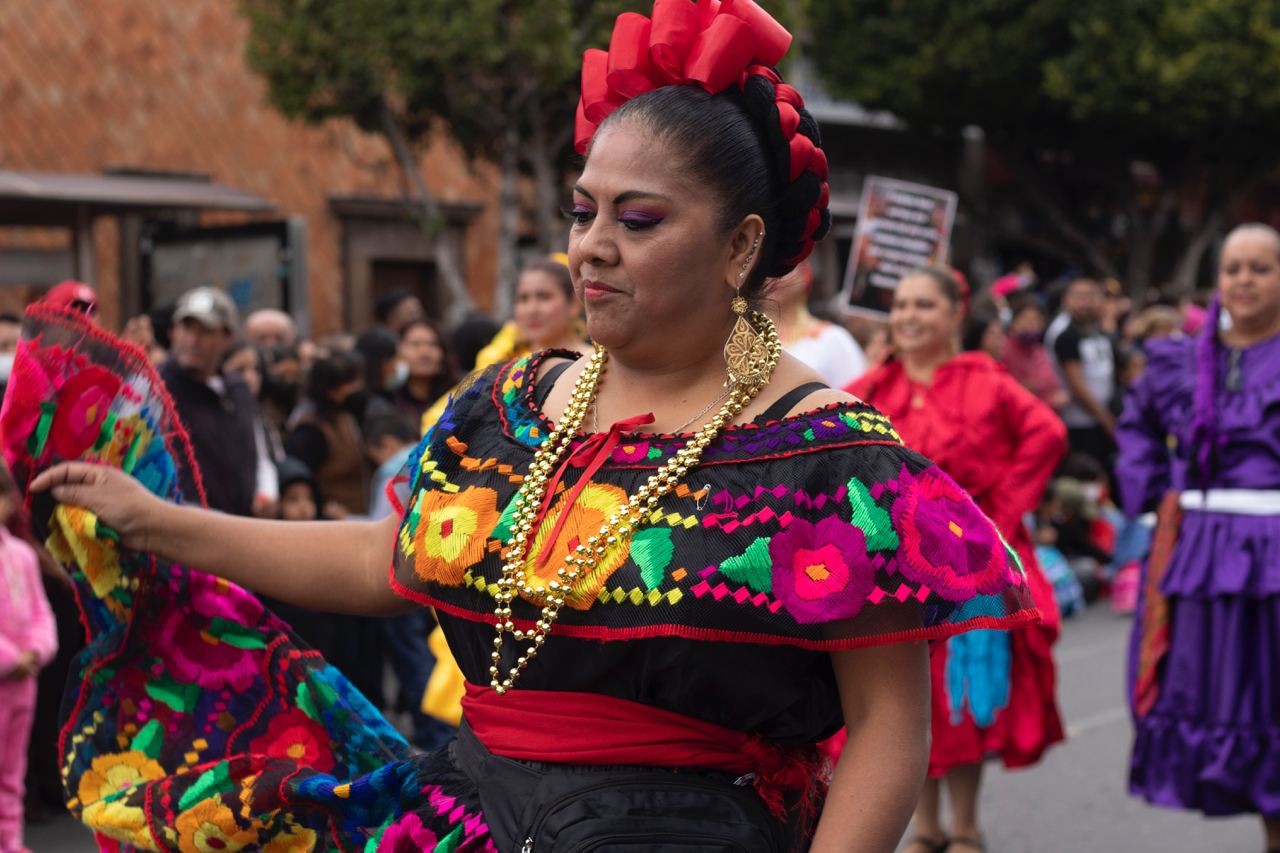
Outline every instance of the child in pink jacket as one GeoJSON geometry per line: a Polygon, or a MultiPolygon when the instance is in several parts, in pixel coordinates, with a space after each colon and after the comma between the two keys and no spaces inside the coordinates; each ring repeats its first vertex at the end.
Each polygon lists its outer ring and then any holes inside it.
{"type": "Polygon", "coordinates": [[[43,589],[37,555],[31,545],[11,532],[10,525],[21,510],[21,499],[10,473],[0,463],[0,853],[15,853],[28,850],[23,844],[23,804],[27,749],[36,698],[36,673],[53,658],[57,648],[56,623],[43,589]]]}

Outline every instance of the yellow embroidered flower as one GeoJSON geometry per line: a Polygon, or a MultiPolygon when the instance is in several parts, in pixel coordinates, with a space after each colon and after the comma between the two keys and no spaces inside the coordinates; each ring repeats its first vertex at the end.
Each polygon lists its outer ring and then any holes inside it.
{"type": "Polygon", "coordinates": [[[87,807],[121,791],[143,782],[161,778],[166,775],[164,769],[155,761],[140,751],[134,750],[129,752],[100,755],[93,759],[89,770],[82,775],[77,790],[77,795],[82,805],[87,807]]]}
{"type": "Polygon", "coordinates": [[[256,843],[258,835],[255,831],[241,829],[236,822],[232,811],[215,798],[201,801],[177,817],[175,826],[179,834],[179,849],[185,853],[234,853],[256,843]]]}
{"type": "Polygon", "coordinates": [[[418,516],[413,537],[415,572],[421,579],[452,586],[461,585],[465,570],[479,562],[485,555],[489,537],[499,521],[500,514],[497,508],[497,493],[490,488],[470,487],[457,494],[434,491],[419,492],[419,505],[413,510],[418,516]]]}
{"type": "Polygon", "coordinates": [[[121,798],[113,801],[98,801],[87,807],[82,811],[81,820],[85,825],[94,831],[142,849],[158,849],[158,844],[147,825],[144,810],[126,804],[125,799],[121,798]]]}
{"type": "Polygon", "coordinates": [[[276,836],[263,847],[263,853],[307,853],[315,849],[317,841],[316,833],[307,828],[293,826],[287,833],[276,836]]]}
{"type": "MultiPolygon", "coordinates": [[[[591,483],[582,492],[571,507],[557,541],[553,544],[545,560],[538,559],[563,510],[565,498],[561,497],[551,508],[529,547],[526,574],[532,586],[542,587],[556,578],[557,570],[565,566],[565,557],[578,546],[597,534],[606,521],[627,503],[627,495],[622,489],[611,485],[591,483]]],[[[620,543],[607,549],[595,568],[577,582],[565,602],[577,609],[588,609],[595,600],[603,584],[627,559],[629,552],[628,544],[620,543]]]]}
{"type": "Polygon", "coordinates": [[[81,508],[59,504],[55,508],[53,518],[53,531],[45,545],[54,557],[64,563],[73,563],[81,568],[90,584],[95,595],[103,599],[115,588],[120,578],[120,565],[114,541],[97,537],[97,516],[81,508]]]}

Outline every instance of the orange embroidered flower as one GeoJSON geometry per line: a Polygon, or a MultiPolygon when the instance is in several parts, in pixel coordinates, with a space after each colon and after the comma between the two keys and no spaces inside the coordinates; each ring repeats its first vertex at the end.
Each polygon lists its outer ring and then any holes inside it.
{"type": "MultiPolygon", "coordinates": [[[[558,569],[565,566],[565,557],[579,545],[596,535],[609,518],[627,503],[627,495],[622,489],[611,485],[591,483],[582,492],[570,508],[559,538],[552,546],[546,559],[539,563],[537,559],[564,509],[564,496],[552,506],[529,547],[526,573],[532,586],[542,587],[555,578],[558,569]]],[[[587,609],[592,605],[604,583],[626,560],[629,554],[629,545],[620,543],[607,549],[594,569],[576,583],[565,602],[577,609],[587,609]]]]}
{"type": "Polygon", "coordinates": [[[419,492],[417,506],[410,510],[418,517],[412,537],[415,573],[423,580],[454,586],[462,584],[464,571],[479,562],[485,555],[487,542],[500,517],[497,507],[497,493],[491,489],[471,486],[457,495],[434,490],[419,492]]]}
{"type": "Polygon", "coordinates": [[[201,800],[190,809],[178,815],[174,825],[179,834],[179,850],[200,853],[234,853],[256,843],[258,835],[255,831],[241,829],[235,820],[234,814],[216,798],[201,800]]]}

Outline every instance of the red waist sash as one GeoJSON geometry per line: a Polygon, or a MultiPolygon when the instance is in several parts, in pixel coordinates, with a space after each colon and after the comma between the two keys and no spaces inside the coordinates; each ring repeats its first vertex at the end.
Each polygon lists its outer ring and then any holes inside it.
{"type": "Polygon", "coordinates": [[[825,790],[822,758],[815,746],[787,746],[670,711],[622,699],[589,693],[514,689],[500,696],[491,688],[467,682],[462,705],[466,721],[480,742],[494,754],[519,760],[586,765],[627,765],[668,768],[692,768],[755,775],[755,787],[770,810],[780,818],[785,816],[784,794],[803,791],[802,810],[808,813],[825,790]]]}

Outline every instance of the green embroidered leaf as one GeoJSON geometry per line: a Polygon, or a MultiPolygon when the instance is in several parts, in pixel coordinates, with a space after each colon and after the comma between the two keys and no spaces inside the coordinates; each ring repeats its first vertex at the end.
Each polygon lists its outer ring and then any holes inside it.
{"type": "Polygon", "coordinates": [[[261,633],[255,629],[226,620],[218,618],[213,618],[210,623],[210,635],[231,646],[245,650],[262,649],[266,648],[266,643],[263,639],[261,633]]]}
{"type": "Polygon", "coordinates": [[[644,528],[633,535],[631,547],[631,557],[640,569],[642,579],[648,589],[653,590],[661,584],[674,553],[674,547],[670,530],[666,528],[644,528]]]}
{"type": "Polygon", "coordinates": [[[506,542],[512,536],[512,527],[516,510],[515,500],[519,494],[518,490],[517,492],[508,503],[501,515],[498,522],[490,536],[490,538],[506,542]]]}
{"type": "Polygon", "coordinates": [[[759,537],[741,555],[724,560],[719,567],[719,572],[733,581],[744,584],[754,592],[772,593],[772,562],[769,551],[769,537],[759,537]]]}
{"type": "Polygon", "coordinates": [[[131,744],[131,749],[142,752],[153,760],[159,758],[163,741],[164,728],[159,720],[151,719],[134,737],[131,744]]]}
{"type": "Polygon", "coordinates": [[[185,811],[189,809],[196,803],[207,798],[218,797],[233,790],[237,784],[230,779],[228,763],[224,761],[202,774],[192,787],[182,796],[179,802],[179,809],[185,811]]]}
{"type": "Polygon", "coordinates": [[[163,677],[152,680],[148,680],[145,688],[148,695],[157,701],[162,702],[177,712],[186,713],[194,708],[201,691],[198,684],[180,684],[170,677],[163,677]]]}
{"type": "Polygon", "coordinates": [[[299,683],[295,695],[295,703],[299,709],[311,719],[319,721],[320,714],[307,682],[304,681],[299,683]]]}
{"type": "Polygon", "coordinates": [[[443,839],[439,841],[431,853],[454,853],[459,847],[464,838],[464,832],[465,824],[460,824],[443,839]]]}
{"type": "Polygon", "coordinates": [[[899,546],[899,540],[893,528],[890,514],[876,504],[867,487],[861,480],[854,478],[848,482],[848,496],[852,509],[852,523],[864,532],[868,552],[896,550],[899,546]]]}

